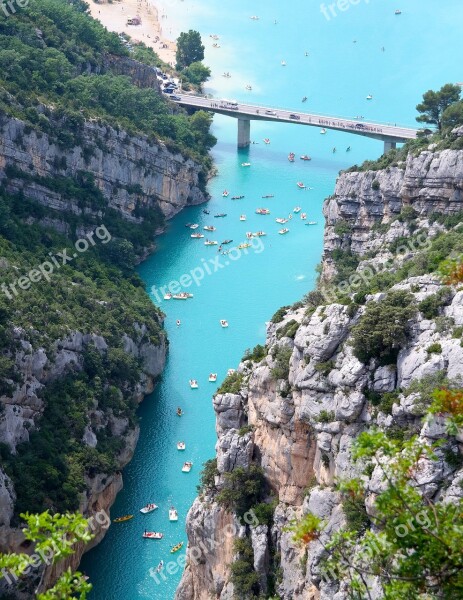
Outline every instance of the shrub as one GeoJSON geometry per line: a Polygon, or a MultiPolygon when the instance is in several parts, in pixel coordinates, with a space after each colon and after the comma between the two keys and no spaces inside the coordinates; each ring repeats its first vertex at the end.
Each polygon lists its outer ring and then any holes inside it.
{"type": "Polygon", "coordinates": [[[417,313],[414,298],[410,293],[401,290],[389,292],[381,302],[370,302],[367,307],[358,324],[352,329],[353,349],[354,354],[361,362],[366,363],[372,358],[378,358],[382,364],[387,364],[395,361],[399,350],[406,342],[409,329],[408,321],[417,313]]]}
{"type": "Polygon", "coordinates": [[[253,431],[253,426],[251,425],[247,425],[242,427],[238,430],[238,435],[242,437],[243,436],[253,431]]]}
{"type": "Polygon", "coordinates": [[[219,394],[223,394],[227,393],[238,394],[242,386],[243,380],[243,375],[235,371],[235,372],[229,374],[225,379],[222,384],[219,388],[216,393],[219,394]]]}
{"type": "Polygon", "coordinates": [[[315,370],[319,372],[325,376],[328,376],[329,374],[333,369],[335,365],[335,361],[331,360],[330,361],[318,363],[315,366],[315,370]]]}
{"type": "Polygon", "coordinates": [[[351,234],[352,232],[352,225],[345,220],[341,219],[336,222],[336,223],[334,227],[334,232],[337,236],[342,237],[345,235],[351,234]]]}
{"type": "Polygon", "coordinates": [[[319,414],[316,418],[316,421],[322,423],[329,423],[335,421],[335,415],[334,411],[331,411],[321,410],[319,414]]]}
{"type": "Polygon", "coordinates": [[[240,518],[255,505],[258,503],[265,489],[265,483],[264,472],[262,468],[256,465],[252,465],[247,469],[241,467],[237,467],[231,472],[225,473],[224,478],[224,488],[217,494],[216,499],[219,504],[229,510],[233,510],[240,518]]]}
{"type": "Polygon", "coordinates": [[[279,340],[283,337],[289,337],[293,340],[299,327],[299,323],[296,320],[292,319],[287,322],[284,326],[277,331],[277,336],[279,340]]]}
{"type": "Polygon", "coordinates": [[[258,504],[252,508],[257,520],[259,525],[266,525],[271,527],[273,523],[273,517],[277,502],[275,499],[270,502],[263,502],[258,504]]]}
{"type": "Polygon", "coordinates": [[[233,548],[234,552],[238,556],[230,566],[231,576],[231,581],[234,587],[235,598],[238,600],[257,600],[259,593],[259,575],[254,569],[254,554],[251,541],[247,537],[235,539],[233,548]]]}
{"type": "Polygon", "coordinates": [[[289,363],[292,353],[292,349],[288,347],[278,347],[274,352],[273,357],[276,363],[276,365],[272,368],[271,372],[273,379],[288,379],[289,375],[289,363]]]}
{"type": "Polygon", "coordinates": [[[276,324],[282,321],[283,321],[284,318],[287,312],[290,307],[289,306],[286,306],[279,308],[272,317],[271,320],[272,323],[276,324]]]}
{"type": "Polygon", "coordinates": [[[440,343],[432,343],[426,350],[426,352],[429,354],[438,354],[442,353],[442,347],[440,343]]]}
{"type": "Polygon", "coordinates": [[[217,468],[217,459],[215,458],[209,460],[204,463],[203,468],[200,475],[200,481],[197,487],[198,494],[201,494],[207,491],[215,489],[215,477],[218,476],[219,472],[217,468]]]}
{"type": "Polygon", "coordinates": [[[380,189],[380,185],[379,181],[375,179],[372,183],[372,189],[376,191],[378,191],[380,189]]]}
{"type": "Polygon", "coordinates": [[[267,352],[266,347],[258,344],[252,349],[254,350],[247,349],[242,360],[246,361],[250,360],[254,362],[260,362],[266,356],[267,352]]]}
{"type": "Polygon", "coordinates": [[[419,303],[418,307],[420,311],[426,319],[432,319],[438,316],[439,312],[442,307],[447,306],[451,302],[452,298],[452,294],[450,288],[442,288],[435,294],[429,296],[419,303]]]}

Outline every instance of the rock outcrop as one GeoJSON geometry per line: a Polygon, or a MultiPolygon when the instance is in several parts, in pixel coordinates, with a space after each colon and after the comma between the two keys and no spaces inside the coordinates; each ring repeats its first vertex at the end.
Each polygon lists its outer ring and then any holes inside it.
{"type": "MultiPolygon", "coordinates": [[[[445,228],[431,218],[432,212],[450,216],[462,210],[463,152],[447,150],[440,153],[424,152],[417,157],[409,156],[406,164],[383,171],[345,173],[338,178],[335,195],[324,202],[326,224],[321,287],[314,297],[289,309],[283,318],[267,324],[266,356],[258,361],[245,360],[237,367],[242,381],[239,393],[218,394],[213,401],[217,418],[216,473],[215,480],[195,502],[186,520],[189,540],[186,569],[175,600],[202,600],[210,597],[226,600],[234,597],[230,565],[240,556],[229,537],[224,535],[223,524],[233,516],[219,500],[227,478],[237,467],[262,466],[268,488],[262,491],[262,500],[274,503],[271,527],[251,521],[235,532],[234,539],[246,537],[252,546],[259,590],[263,597],[277,596],[283,600],[346,600],[341,582],[325,578],[321,570],[325,542],[346,523],[340,494],[334,483],[360,475],[350,453],[353,442],[360,433],[372,427],[417,434],[423,439],[445,438],[443,424],[421,421],[425,411],[416,394],[408,391],[412,383],[441,373],[451,380],[461,376],[463,356],[461,337],[463,318],[463,292],[446,287],[443,301],[432,317],[417,310],[409,325],[407,340],[398,353],[397,359],[386,365],[374,358],[364,363],[353,352],[352,328],[359,322],[369,303],[381,301],[385,294],[371,294],[355,302],[351,301],[359,287],[339,280],[339,254],[351,256],[358,273],[369,267],[372,273],[358,280],[367,284],[377,272],[395,273],[406,263],[429,249],[431,239],[445,228]],[[326,523],[321,539],[303,547],[294,542],[288,525],[310,511],[326,523]],[[195,549],[205,543],[206,537],[221,537],[226,543],[196,560],[195,549]],[[377,406],[370,398],[389,393],[395,401],[377,406]],[[399,238],[409,244],[398,256],[390,246],[399,238]],[[349,301],[335,303],[341,292],[349,301]],[[208,522],[207,535],[201,525],[208,522]]],[[[463,470],[441,458],[421,470],[424,493],[433,497],[442,492],[444,480],[447,499],[462,498],[463,492],[457,483],[463,476],[463,470]]],[[[435,298],[445,288],[440,277],[426,273],[392,280],[388,290],[407,290],[417,305],[425,299],[435,298]]],[[[379,491],[380,477],[374,470],[369,483],[371,499],[379,491]]],[[[458,445],[452,449],[457,453],[463,451],[458,445]]]]}

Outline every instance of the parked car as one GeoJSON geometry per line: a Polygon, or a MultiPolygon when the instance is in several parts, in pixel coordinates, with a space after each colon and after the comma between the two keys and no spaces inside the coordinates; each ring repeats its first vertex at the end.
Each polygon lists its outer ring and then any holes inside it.
{"type": "Polygon", "coordinates": [[[276,114],[276,112],[272,110],[267,110],[266,109],[265,114],[275,116],[276,114]]]}
{"type": "Polygon", "coordinates": [[[180,96],[176,95],[171,95],[171,99],[174,101],[180,101],[183,99],[180,96]]]}
{"type": "Polygon", "coordinates": [[[290,114],[289,118],[295,120],[300,120],[300,116],[295,114],[290,114]]]}
{"type": "Polygon", "coordinates": [[[175,89],[169,88],[165,88],[162,90],[164,94],[169,94],[169,95],[173,94],[174,90],[175,89]]]}

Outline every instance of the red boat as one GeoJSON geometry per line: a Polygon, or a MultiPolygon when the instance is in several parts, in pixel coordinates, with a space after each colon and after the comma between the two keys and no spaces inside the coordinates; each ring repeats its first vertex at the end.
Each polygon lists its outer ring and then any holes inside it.
{"type": "Polygon", "coordinates": [[[152,539],[162,539],[163,535],[162,533],[157,532],[153,532],[145,531],[142,535],[143,538],[152,539]]]}
{"type": "Polygon", "coordinates": [[[304,183],[302,182],[298,182],[297,185],[300,189],[304,189],[305,187],[304,183]]]}
{"type": "Polygon", "coordinates": [[[295,158],[295,154],[292,152],[288,155],[288,159],[290,162],[294,162],[295,158]]]}

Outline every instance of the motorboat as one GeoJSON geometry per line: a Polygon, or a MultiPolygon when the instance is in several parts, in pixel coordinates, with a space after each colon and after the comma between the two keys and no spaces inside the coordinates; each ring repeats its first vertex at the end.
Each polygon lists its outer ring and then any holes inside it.
{"type": "Polygon", "coordinates": [[[251,244],[249,243],[244,242],[244,243],[239,244],[238,249],[243,249],[251,247],[251,244]]]}
{"type": "Polygon", "coordinates": [[[241,166],[244,167],[250,167],[251,165],[252,164],[248,162],[245,162],[241,163],[241,166]]]}
{"type": "Polygon", "coordinates": [[[240,221],[246,221],[246,215],[240,215],[240,221]]]}
{"type": "Polygon", "coordinates": [[[178,514],[177,510],[173,507],[172,506],[169,510],[169,521],[178,521],[178,514]]]}
{"type": "Polygon", "coordinates": [[[193,293],[181,292],[179,294],[175,294],[171,297],[174,299],[181,300],[189,299],[193,297],[193,293]]]}
{"type": "Polygon", "coordinates": [[[307,216],[307,214],[303,212],[300,216],[301,220],[305,220],[307,216]]]}
{"type": "Polygon", "coordinates": [[[194,464],[190,461],[186,461],[183,465],[182,470],[182,472],[188,473],[190,472],[193,465],[194,464]]]}
{"type": "Polygon", "coordinates": [[[220,213],[213,216],[216,218],[226,217],[228,215],[225,213],[220,213]]]}
{"type": "Polygon", "coordinates": [[[192,224],[188,226],[190,227],[189,228],[194,230],[198,228],[199,226],[199,224],[192,224]]]}
{"type": "Polygon", "coordinates": [[[292,151],[290,154],[289,152],[288,159],[290,162],[294,162],[295,156],[295,155],[292,151]]]}
{"type": "Polygon", "coordinates": [[[217,380],[217,373],[211,373],[209,376],[209,382],[215,383],[217,380]]]}
{"type": "Polygon", "coordinates": [[[288,222],[288,219],[284,218],[277,218],[275,221],[280,224],[284,224],[288,222]]]}
{"type": "Polygon", "coordinates": [[[252,86],[250,85],[246,85],[245,88],[246,90],[251,91],[252,91],[252,86]]]}
{"type": "Polygon", "coordinates": [[[192,379],[188,381],[191,389],[198,389],[199,386],[197,380],[192,379]]]}
{"type": "Polygon", "coordinates": [[[200,233],[194,233],[193,235],[192,233],[190,237],[196,239],[200,239],[204,238],[204,235],[200,233]]]}
{"type": "Polygon", "coordinates": [[[259,20],[259,17],[255,15],[253,16],[251,16],[250,19],[253,20],[259,20]]]}
{"type": "Polygon", "coordinates": [[[269,194],[268,195],[264,195],[263,194],[262,199],[274,198],[274,195],[273,194],[269,194]]]}
{"type": "Polygon", "coordinates": [[[306,187],[303,182],[297,182],[297,187],[301,189],[304,189],[306,187]]]}
{"type": "Polygon", "coordinates": [[[180,326],[181,325],[181,321],[179,320],[177,320],[176,323],[177,326],[180,326]]]}
{"type": "Polygon", "coordinates": [[[368,100],[372,100],[373,98],[374,97],[370,94],[365,98],[368,100]]]}
{"type": "Polygon", "coordinates": [[[206,231],[212,232],[216,230],[217,229],[213,226],[211,226],[207,225],[202,228],[206,231]]]}
{"type": "Polygon", "coordinates": [[[238,196],[234,196],[230,199],[234,200],[237,200],[242,199],[246,196],[243,195],[236,195],[238,196]]]}
{"type": "Polygon", "coordinates": [[[173,295],[173,294],[169,292],[164,295],[164,300],[168,300],[172,299],[173,295]]]}
{"type": "Polygon", "coordinates": [[[157,509],[158,507],[156,504],[152,503],[148,503],[147,505],[140,509],[140,513],[145,514],[147,514],[157,509]]]}
{"type": "Polygon", "coordinates": [[[204,243],[204,245],[209,246],[214,246],[218,244],[218,242],[216,241],[210,240],[206,240],[204,243]]]}
{"type": "Polygon", "coordinates": [[[227,328],[229,326],[228,321],[222,319],[221,321],[220,319],[220,324],[223,328],[227,328]]]}
{"type": "Polygon", "coordinates": [[[266,138],[263,140],[266,145],[267,143],[267,145],[271,143],[269,138],[266,138]]]}
{"type": "Polygon", "coordinates": [[[265,215],[266,215],[270,214],[270,210],[266,208],[259,208],[255,210],[256,214],[265,215]]]}
{"type": "Polygon", "coordinates": [[[114,523],[118,523],[125,522],[132,519],[134,515],[125,515],[114,519],[113,522],[114,523]]]}
{"type": "Polygon", "coordinates": [[[298,206],[294,208],[293,211],[293,212],[297,214],[300,213],[301,209],[302,208],[298,206]]]}
{"type": "Polygon", "coordinates": [[[315,225],[318,223],[314,221],[308,221],[305,225],[309,226],[311,225],[315,225]]]}
{"type": "Polygon", "coordinates": [[[234,241],[231,239],[228,239],[224,240],[222,243],[221,241],[221,245],[226,245],[231,243],[234,241]]]}
{"type": "Polygon", "coordinates": [[[302,155],[300,158],[301,160],[306,161],[310,161],[311,159],[311,157],[307,155],[302,155]]]}
{"type": "Polygon", "coordinates": [[[185,542],[181,542],[175,545],[171,548],[170,553],[174,553],[178,551],[183,547],[184,543],[185,542]]]}
{"type": "Polygon", "coordinates": [[[281,235],[283,235],[289,232],[289,229],[288,228],[284,228],[280,230],[277,232],[281,235]]]}
{"type": "Polygon", "coordinates": [[[258,232],[253,233],[254,237],[262,237],[268,235],[263,231],[258,231],[258,232]]]}
{"type": "Polygon", "coordinates": [[[176,411],[177,416],[182,416],[183,414],[183,412],[181,408],[179,406],[176,411]]]}
{"type": "Polygon", "coordinates": [[[185,442],[179,441],[177,444],[177,450],[182,451],[184,451],[186,449],[186,445],[185,442]]]}
{"type": "Polygon", "coordinates": [[[163,534],[159,532],[149,531],[145,531],[142,535],[143,538],[148,539],[158,539],[158,540],[163,538],[163,534]]]}
{"type": "Polygon", "coordinates": [[[286,66],[286,61],[284,60],[281,61],[281,66],[286,66]]]}
{"type": "Polygon", "coordinates": [[[223,197],[228,197],[229,193],[229,191],[228,190],[224,190],[222,194],[223,197]]]}
{"type": "Polygon", "coordinates": [[[320,132],[320,134],[324,134],[322,135],[326,134],[326,129],[324,128],[322,128],[320,132]]]}

